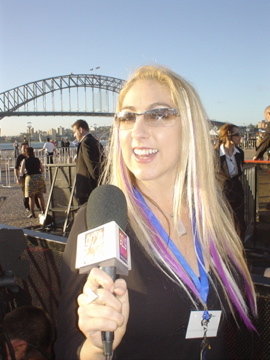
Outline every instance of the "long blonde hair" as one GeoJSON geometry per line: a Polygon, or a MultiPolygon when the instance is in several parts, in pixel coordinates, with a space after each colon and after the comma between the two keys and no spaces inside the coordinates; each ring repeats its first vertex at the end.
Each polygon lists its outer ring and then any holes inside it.
{"type": "MultiPolygon", "coordinates": [[[[160,66],[143,66],[138,68],[124,86],[119,95],[117,107],[117,111],[121,110],[123,101],[128,91],[137,80],[155,80],[169,89],[173,101],[180,114],[180,119],[182,123],[180,136],[181,156],[174,188],[174,218],[181,217],[180,210],[184,200],[188,205],[190,217],[196,224],[196,229],[204,257],[222,286],[226,299],[233,314],[238,313],[248,327],[253,328],[250,318],[249,308],[256,314],[256,298],[254,288],[243,254],[242,244],[234,228],[233,218],[224,200],[220,186],[215,175],[214,154],[209,135],[209,122],[198,95],[191,85],[181,77],[170,70],[160,66]],[[239,282],[234,277],[232,267],[236,270],[243,283],[243,288],[239,287],[239,282]],[[247,292],[243,294],[243,289],[247,292]]],[[[138,240],[158,267],[161,264],[166,266],[170,277],[185,290],[195,304],[197,293],[189,284],[184,273],[177,273],[170,262],[155,244],[156,233],[150,226],[135,197],[133,188],[136,184],[136,180],[124,163],[119,142],[119,130],[114,123],[112,130],[108,159],[104,174],[104,181],[116,185],[124,192],[128,204],[129,220],[138,240]]]]}

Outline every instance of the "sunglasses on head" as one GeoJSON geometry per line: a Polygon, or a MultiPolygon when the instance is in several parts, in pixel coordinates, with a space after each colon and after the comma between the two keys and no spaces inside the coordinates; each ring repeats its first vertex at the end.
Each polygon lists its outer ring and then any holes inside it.
{"type": "Polygon", "coordinates": [[[239,132],[231,134],[231,136],[241,136],[239,132]]]}
{"type": "Polygon", "coordinates": [[[126,130],[127,129],[131,129],[134,125],[137,116],[143,116],[144,120],[146,124],[152,127],[164,127],[173,126],[175,122],[175,117],[180,116],[177,110],[173,108],[155,108],[157,109],[153,109],[140,113],[132,112],[128,110],[123,110],[115,114],[115,119],[116,123],[120,129],[126,130]]]}

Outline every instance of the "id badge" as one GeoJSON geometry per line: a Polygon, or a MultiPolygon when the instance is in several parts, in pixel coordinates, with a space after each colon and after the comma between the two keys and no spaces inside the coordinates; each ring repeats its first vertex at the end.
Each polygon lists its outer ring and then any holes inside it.
{"type": "Polygon", "coordinates": [[[208,318],[205,322],[204,317],[204,311],[191,311],[185,339],[200,338],[204,338],[205,336],[210,337],[216,337],[220,321],[221,315],[221,310],[216,311],[208,310],[208,318]]]}

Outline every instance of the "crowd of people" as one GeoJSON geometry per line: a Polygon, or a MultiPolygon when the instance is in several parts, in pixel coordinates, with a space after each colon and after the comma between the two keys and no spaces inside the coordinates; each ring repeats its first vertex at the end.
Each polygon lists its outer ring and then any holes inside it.
{"type": "MultiPolygon", "coordinates": [[[[213,148],[210,137],[207,116],[197,93],[187,81],[170,69],[160,66],[142,66],[135,71],[120,91],[108,150],[105,157],[103,146],[90,133],[87,122],[80,119],[71,126],[77,141],[76,172],[76,196],[79,206],[64,252],[61,273],[61,284],[62,290],[59,304],[54,354],[55,360],[116,360],[231,359],[230,339],[225,336],[227,331],[244,333],[248,344],[247,352],[242,354],[242,359],[252,358],[251,346],[256,336],[255,321],[257,314],[256,294],[244,254],[245,225],[244,214],[244,192],[240,178],[243,171],[244,153],[240,146],[241,135],[238,127],[233,124],[224,124],[219,131],[218,143],[213,148]],[[87,230],[86,217],[88,197],[95,188],[105,184],[115,185],[124,193],[127,202],[128,222],[126,232],[130,240],[132,268],[128,275],[113,279],[101,268],[94,267],[88,275],[79,274],[75,266],[77,236],[87,230]],[[103,332],[114,332],[113,353],[104,354],[103,332]]],[[[35,217],[35,203],[43,213],[45,205],[43,195],[46,189],[42,173],[44,169],[40,160],[34,156],[33,148],[24,143],[16,163],[15,174],[22,187],[25,208],[30,212],[29,216],[35,217]]],[[[30,359],[43,359],[42,354],[52,349],[53,336],[49,338],[44,349],[30,345],[31,350],[38,350],[41,355],[30,359]]],[[[48,157],[48,163],[52,163],[54,148],[48,138],[43,148],[48,157]]],[[[264,143],[256,152],[256,159],[261,157],[267,147],[264,143]]],[[[5,319],[4,324],[7,334],[9,321],[5,319]]]]}

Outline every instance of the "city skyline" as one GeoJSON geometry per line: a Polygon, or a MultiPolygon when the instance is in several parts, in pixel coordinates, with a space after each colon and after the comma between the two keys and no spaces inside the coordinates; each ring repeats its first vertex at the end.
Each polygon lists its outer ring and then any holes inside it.
{"type": "MultiPolygon", "coordinates": [[[[90,122],[87,116],[77,117],[79,116],[66,116],[67,119],[61,123],[59,123],[56,127],[46,126],[46,120],[49,116],[43,116],[44,119],[45,117],[45,124],[41,127],[43,128],[38,128],[37,131],[46,132],[51,129],[53,128],[55,129],[62,126],[66,129],[70,129],[71,131],[71,126],[77,119],[81,118],[87,121],[89,126],[90,127],[94,127],[111,126],[113,121],[113,118],[104,118],[100,119],[100,123],[98,122],[97,117],[94,117],[90,122]]],[[[20,118],[27,118],[27,121],[23,119],[18,121],[22,121],[24,125],[21,128],[17,133],[12,133],[11,129],[6,135],[2,130],[2,121],[5,119],[10,122],[11,117],[7,117],[5,118],[0,120],[0,136],[5,136],[9,137],[16,136],[20,135],[21,133],[25,133],[29,132],[28,126],[29,120],[32,117],[23,117],[23,116],[20,118]]],[[[31,122],[31,128],[36,128],[36,126],[40,127],[40,125],[37,120],[33,119],[31,122]]]]}
{"type": "MultiPolygon", "coordinates": [[[[65,136],[65,133],[69,132],[68,133],[73,136],[73,132],[71,127],[65,127],[61,125],[58,126],[54,128],[48,128],[44,130],[39,129],[35,129],[32,125],[30,128],[29,124],[25,130],[25,131],[15,134],[10,135],[6,135],[1,133],[1,127],[0,130],[0,137],[6,137],[8,138],[13,137],[17,137],[25,135],[39,135],[45,136],[50,135],[65,136]]],[[[90,131],[95,131],[95,129],[106,127],[110,127],[110,125],[100,125],[95,123],[92,125],[89,124],[89,127],[90,131]]]]}

